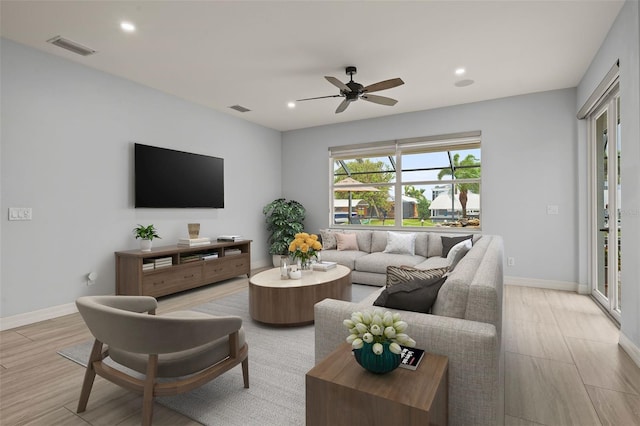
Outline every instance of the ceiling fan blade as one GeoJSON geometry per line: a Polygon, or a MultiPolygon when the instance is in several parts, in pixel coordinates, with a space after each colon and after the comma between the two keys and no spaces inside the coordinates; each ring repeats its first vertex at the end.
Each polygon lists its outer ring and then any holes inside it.
{"type": "Polygon", "coordinates": [[[397,102],[397,100],[390,98],[382,96],[365,94],[361,96],[361,99],[371,102],[383,105],[390,106],[394,106],[397,102]]]}
{"type": "Polygon", "coordinates": [[[363,88],[363,92],[372,92],[384,90],[399,86],[405,83],[403,81],[401,78],[395,78],[391,79],[372,84],[363,88]]]}
{"type": "Polygon", "coordinates": [[[339,113],[343,112],[349,105],[350,101],[348,99],[344,99],[337,108],[335,112],[336,114],[339,113]]]}
{"type": "Polygon", "coordinates": [[[342,97],[342,95],[327,95],[329,96],[324,96],[308,98],[300,99],[296,100],[296,102],[303,101],[319,99],[330,98],[338,97],[342,97]]]}
{"type": "Polygon", "coordinates": [[[325,76],[325,79],[335,86],[339,88],[342,91],[344,91],[348,93],[352,90],[345,84],[336,78],[331,76],[325,76]]]}

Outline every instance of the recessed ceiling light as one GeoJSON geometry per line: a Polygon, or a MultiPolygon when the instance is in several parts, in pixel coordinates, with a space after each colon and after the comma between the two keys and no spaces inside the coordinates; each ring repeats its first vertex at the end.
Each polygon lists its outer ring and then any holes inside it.
{"type": "Polygon", "coordinates": [[[295,102],[288,102],[287,107],[288,105],[288,108],[292,109],[296,107],[296,106],[295,102]]]}
{"type": "Polygon", "coordinates": [[[458,68],[455,70],[455,74],[459,76],[464,75],[466,71],[465,68],[458,68]]]}
{"type": "Polygon", "coordinates": [[[121,29],[126,32],[134,32],[136,28],[135,29],[135,25],[129,22],[125,21],[124,21],[120,23],[120,25],[121,29]]]}

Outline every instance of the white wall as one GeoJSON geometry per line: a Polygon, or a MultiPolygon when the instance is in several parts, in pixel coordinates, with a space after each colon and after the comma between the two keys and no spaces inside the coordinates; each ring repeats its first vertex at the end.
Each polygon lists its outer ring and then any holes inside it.
{"type": "Polygon", "coordinates": [[[238,233],[254,240],[252,262],[254,267],[269,263],[262,206],[281,194],[281,133],[199,106],[120,78],[2,39],[1,52],[2,125],[1,136],[1,185],[0,232],[2,237],[0,318],[73,302],[79,295],[108,294],[115,292],[114,251],[138,248],[131,231],[136,224],[155,224],[163,239],[154,241],[156,245],[175,244],[176,240],[187,235],[187,222],[200,222],[202,235],[212,237],[224,233],[238,233]],[[225,158],[225,209],[133,209],[133,145],[133,141],[225,158]],[[33,207],[33,221],[20,222],[7,220],[9,207],[33,207]],[[91,270],[98,273],[97,283],[89,288],[85,277],[91,270]]]}
{"type": "MultiPolygon", "coordinates": [[[[602,45],[577,89],[577,99],[576,110],[580,108],[592,93],[616,60],[620,60],[621,144],[621,189],[622,197],[621,226],[623,230],[622,245],[622,317],[621,332],[640,349],[640,261],[640,248],[637,243],[640,232],[640,48],[640,11],[637,1],[631,0],[626,2],[602,45]]],[[[587,143],[586,132],[582,123],[578,144],[584,148],[587,143]]],[[[586,194],[580,201],[580,209],[587,209],[589,200],[586,194]]],[[[586,163],[586,149],[580,157],[580,161],[586,163]]],[[[581,234],[587,235],[586,222],[581,234]]]]}
{"type": "Polygon", "coordinates": [[[305,225],[311,231],[328,226],[330,197],[328,187],[329,173],[327,148],[331,146],[478,130],[482,131],[482,232],[504,236],[506,255],[515,258],[515,267],[506,267],[505,274],[509,276],[577,284],[578,278],[576,218],[582,213],[577,210],[577,185],[575,89],[566,89],[374,119],[286,132],[283,136],[283,195],[303,203],[309,213],[305,225]],[[547,205],[559,205],[559,215],[547,215],[547,205]]]}

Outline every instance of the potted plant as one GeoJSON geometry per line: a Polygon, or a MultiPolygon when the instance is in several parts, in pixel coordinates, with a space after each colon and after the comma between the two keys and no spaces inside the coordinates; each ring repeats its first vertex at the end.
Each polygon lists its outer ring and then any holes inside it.
{"type": "Polygon", "coordinates": [[[161,238],[158,234],[153,224],[145,226],[138,224],[138,226],[132,230],[134,234],[136,239],[141,239],[140,245],[141,247],[141,251],[151,251],[152,241],[155,238],[161,238]]]}
{"type": "Polygon", "coordinates": [[[280,257],[288,255],[289,245],[294,239],[296,234],[303,232],[304,227],[302,223],[305,217],[306,210],[299,202],[292,200],[287,200],[283,198],[279,198],[266,205],[263,209],[269,235],[268,241],[269,245],[269,253],[273,255],[273,261],[274,267],[279,267],[280,263],[280,257]]]}
{"type": "Polygon", "coordinates": [[[405,333],[408,324],[400,319],[400,314],[375,308],[372,312],[368,310],[352,313],[351,318],[345,319],[343,323],[350,333],[346,340],[351,343],[356,360],[363,368],[378,374],[386,373],[398,367],[400,363],[401,345],[415,348],[416,342],[405,333]]]}

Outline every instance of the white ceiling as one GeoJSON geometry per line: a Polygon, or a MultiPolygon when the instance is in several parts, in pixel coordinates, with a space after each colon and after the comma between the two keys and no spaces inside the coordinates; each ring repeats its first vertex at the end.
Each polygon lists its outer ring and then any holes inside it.
{"type": "Polygon", "coordinates": [[[577,86],[624,2],[619,0],[525,1],[311,1],[284,2],[262,1],[1,1],[1,33],[4,37],[262,125],[281,131],[428,109],[529,93],[577,86]],[[338,94],[338,90],[323,78],[326,74],[348,82],[343,69],[350,64],[359,67],[354,80],[365,85],[399,76],[406,84],[377,94],[399,100],[393,108],[359,100],[341,114],[333,113],[342,99],[336,98],[299,102],[294,110],[287,107],[289,101],[309,97],[338,94]],[[45,42],[58,34],[99,51],[94,56],[82,57],[45,42]],[[124,33],[118,26],[123,19],[135,23],[136,33],[124,33]],[[472,86],[456,87],[454,83],[465,78],[476,81],[472,86]],[[239,104],[252,110],[242,114],[227,108],[239,104]],[[458,66],[468,70],[462,78],[453,74],[458,66]]]}

